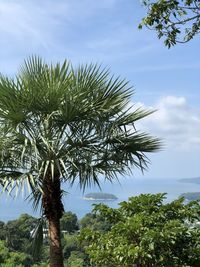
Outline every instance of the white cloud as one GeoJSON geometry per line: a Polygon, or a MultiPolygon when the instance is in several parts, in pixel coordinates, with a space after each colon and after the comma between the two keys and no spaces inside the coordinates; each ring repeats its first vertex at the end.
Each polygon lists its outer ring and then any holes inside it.
{"type": "Polygon", "coordinates": [[[190,106],[185,97],[165,96],[158,101],[153,108],[157,110],[155,113],[146,118],[138,124],[138,128],[146,131],[163,139],[166,147],[166,149],[179,150],[190,150],[195,149],[200,150],[200,109],[190,106]]]}
{"type": "Polygon", "coordinates": [[[159,107],[166,107],[164,106],[171,107],[176,107],[174,108],[181,107],[185,107],[186,103],[186,99],[183,97],[167,96],[163,98],[162,98],[158,104],[159,107]]]}

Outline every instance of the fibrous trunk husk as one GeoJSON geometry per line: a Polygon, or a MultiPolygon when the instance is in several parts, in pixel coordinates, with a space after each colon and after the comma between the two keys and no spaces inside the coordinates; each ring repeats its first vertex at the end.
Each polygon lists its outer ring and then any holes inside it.
{"type": "Polygon", "coordinates": [[[61,198],[62,198],[61,190],[60,185],[60,181],[59,177],[52,178],[50,175],[49,177],[44,180],[43,195],[42,200],[43,210],[48,222],[49,228],[50,253],[50,267],[62,267],[64,266],[63,261],[63,256],[61,243],[60,230],[60,219],[63,215],[64,209],[61,198]]]}

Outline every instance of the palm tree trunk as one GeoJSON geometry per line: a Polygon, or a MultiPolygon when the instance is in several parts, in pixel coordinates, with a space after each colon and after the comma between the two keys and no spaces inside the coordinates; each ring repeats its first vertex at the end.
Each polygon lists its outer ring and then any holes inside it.
{"type": "Polygon", "coordinates": [[[54,179],[50,176],[45,179],[44,184],[42,202],[44,213],[48,221],[49,229],[50,254],[50,267],[62,267],[64,266],[63,261],[63,256],[61,242],[60,223],[60,219],[63,215],[64,209],[61,198],[62,197],[61,192],[59,175],[58,177],[54,177],[54,179]]]}
{"type": "Polygon", "coordinates": [[[50,267],[63,267],[63,258],[61,242],[60,233],[60,223],[59,219],[51,218],[52,219],[48,219],[49,227],[49,231],[50,249],[50,267]]]}

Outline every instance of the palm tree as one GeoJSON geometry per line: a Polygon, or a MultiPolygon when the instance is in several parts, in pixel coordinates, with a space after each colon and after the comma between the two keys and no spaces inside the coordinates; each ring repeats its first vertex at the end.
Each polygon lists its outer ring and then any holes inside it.
{"type": "Polygon", "coordinates": [[[9,184],[19,187],[27,185],[31,188],[36,206],[41,201],[43,213],[48,222],[50,246],[50,267],[63,267],[63,260],[60,236],[60,222],[64,209],[62,202],[62,194],[61,183],[68,181],[71,185],[77,180],[82,189],[93,183],[100,185],[99,175],[111,181],[117,178],[117,174],[125,174],[136,166],[142,170],[146,169],[148,162],[145,152],[153,152],[158,150],[160,146],[159,140],[148,135],[135,130],[134,123],[151,113],[151,111],[126,109],[132,95],[132,90],[126,81],[119,78],[110,77],[109,71],[93,64],[74,68],[66,61],[62,64],[48,65],[40,58],[31,56],[24,64],[15,78],[10,78],[0,75],[0,126],[1,130],[0,141],[1,156],[0,161],[0,176],[3,180],[5,187],[9,184]]]}

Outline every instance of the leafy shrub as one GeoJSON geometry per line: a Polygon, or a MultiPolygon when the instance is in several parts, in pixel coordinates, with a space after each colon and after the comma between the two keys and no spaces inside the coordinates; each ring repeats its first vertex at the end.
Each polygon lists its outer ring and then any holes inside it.
{"type": "Polygon", "coordinates": [[[182,198],[175,200],[170,203],[164,203],[165,194],[143,194],[139,196],[132,197],[127,201],[120,203],[120,207],[117,209],[110,208],[105,205],[101,204],[96,205],[94,212],[107,220],[111,224],[111,228],[106,232],[98,231],[94,231],[88,228],[84,228],[81,232],[80,237],[91,260],[92,266],[103,267],[130,267],[134,266],[141,267],[167,267],[171,266],[176,267],[198,267],[200,260],[200,228],[189,226],[200,219],[200,206],[198,201],[194,201],[184,206],[184,199],[182,198]]]}

